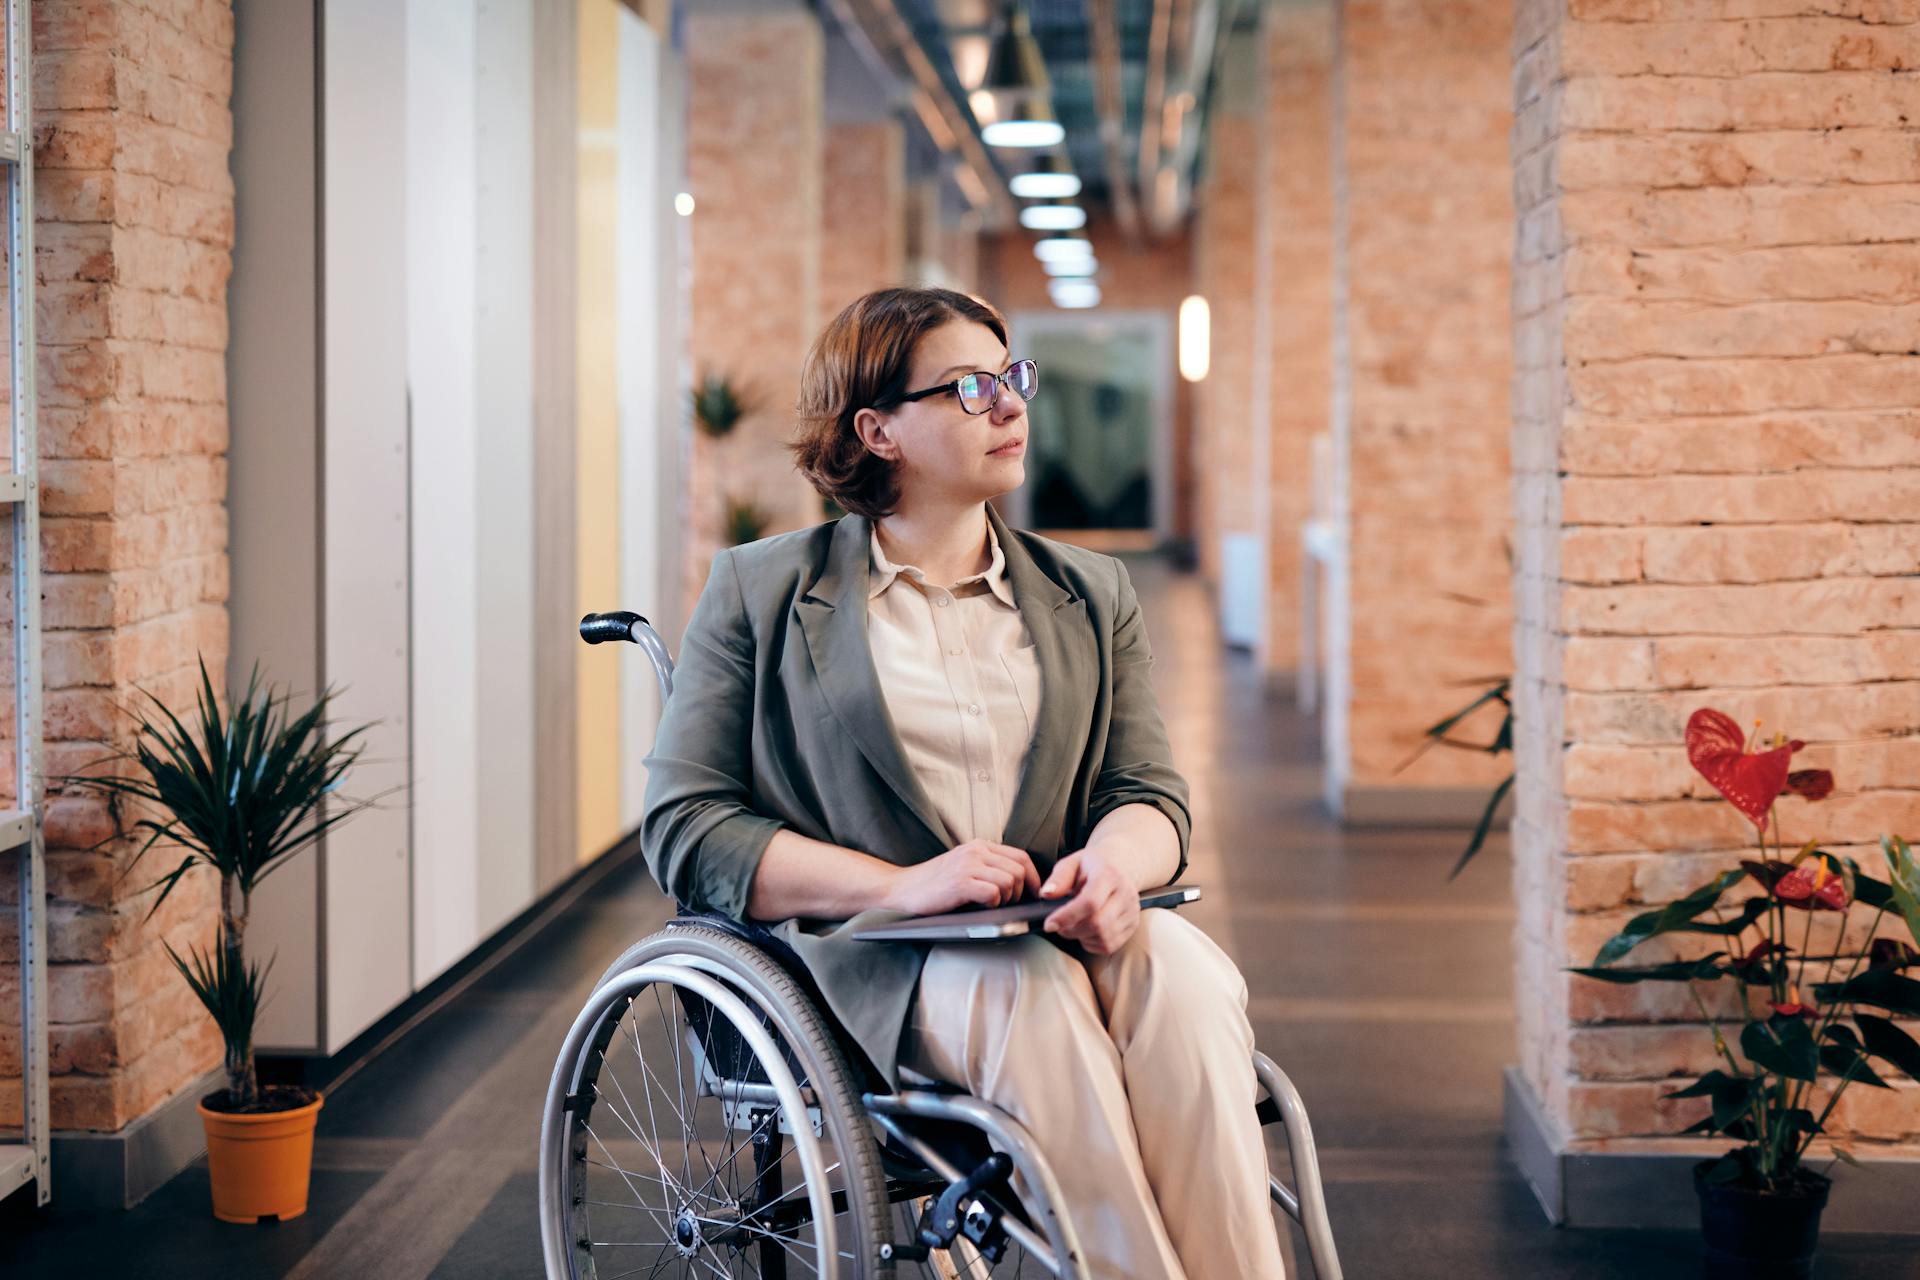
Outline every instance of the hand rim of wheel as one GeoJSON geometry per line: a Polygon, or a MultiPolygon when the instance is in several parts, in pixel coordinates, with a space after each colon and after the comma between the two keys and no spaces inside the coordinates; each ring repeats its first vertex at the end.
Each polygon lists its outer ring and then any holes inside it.
{"type": "MultiPolygon", "coordinates": [[[[659,982],[685,988],[709,1002],[730,1020],[757,1057],[784,1109],[804,1120],[808,1110],[797,1083],[781,1057],[778,1047],[738,995],[710,976],[686,965],[654,961],[629,969],[594,990],[567,1033],[550,1082],[542,1119],[539,1179],[543,1255],[549,1280],[574,1280],[571,1242],[565,1239],[564,1176],[569,1155],[565,1101],[573,1091],[583,1064],[583,1052],[590,1034],[615,1003],[659,982]]],[[[801,1164],[813,1217],[817,1257],[837,1260],[838,1254],[833,1206],[817,1139],[810,1124],[796,1123],[792,1134],[794,1151],[801,1164]]]]}

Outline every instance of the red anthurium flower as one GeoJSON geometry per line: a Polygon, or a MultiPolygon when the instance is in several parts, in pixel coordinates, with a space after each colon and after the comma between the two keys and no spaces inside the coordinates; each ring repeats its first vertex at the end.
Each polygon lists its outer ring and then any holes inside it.
{"type": "Polygon", "coordinates": [[[1768,810],[1786,787],[1791,755],[1805,743],[1795,740],[1766,752],[1748,753],[1745,749],[1745,737],[1731,717],[1710,708],[1697,709],[1690,717],[1684,734],[1688,760],[1698,772],[1763,832],[1766,826],[1768,810]]]}
{"type": "Polygon", "coordinates": [[[1848,902],[1844,880],[1827,868],[1824,859],[1817,858],[1788,872],[1774,887],[1774,897],[1781,902],[1811,910],[1843,910],[1848,902]]]}
{"type": "Polygon", "coordinates": [[[1795,1017],[1805,1016],[1813,1012],[1812,1006],[1797,1002],[1787,1003],[1770,1003],[1771,1010],[1782,1016],[1795,1017]]]}
{"type": "Polygon", "coordinates": [[[1820,801],[1830,795],[1834,787],[1832,771],[1821,769],[1790,772],[1787,777],[1784,793],[1798,795],[1810,801],[1820,801]]]}
{"type": "Polygon", "coordinates": [[[1736,957],[1731,965],[1742,980],[1752,983],[1769,982],[1769,973],[1762,963],[1772,957],[1790,955],[1790,949],[1776,946],[1771,940],[1760,940],[1743,956],[1736,957]]]}
{"type": "Polygon", "coordinates": [[[1904,969],[1920,962],[1920,953],[1914,946],[1896,938],[1878,938],[1871,943],[1868,952],[1868,969],[1904,969]]]}

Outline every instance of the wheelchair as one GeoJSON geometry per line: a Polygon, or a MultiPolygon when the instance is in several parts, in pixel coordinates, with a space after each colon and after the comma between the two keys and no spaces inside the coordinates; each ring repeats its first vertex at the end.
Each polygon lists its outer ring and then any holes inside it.
{"type": "MultiPolygon", "coordinates": [[[[543,1104],[538,1165],[543,1254],[548,1280],[619,1280],[622,1276],[923,1277],[933,1280],[1033,1275],[1082,1280],[1089,1276],[1073,1222],[1046,1158],[1013,1116],[963,1091],[905,1070],[898,1090],[873,1077],[858,1052],[849,1053],[802,965],[780,938],[750,923],[684,910],[662,930],[632,946],[604,972],[564,1038],[543,1104]]],[[[1283,1125],[1296,1187],[1269,1175],[1269,1195],[1303,1230],[1315,1276],[1341,1280],[1311,1128],[1298,1092],[1270,1059],[1255,1051],[1253,1066],[1266,1095],[1256,1108],[1261,1125],[1283,1125]]],[[[672,658],[655,630],[637,613],[589,614],[580,627],[585,641],[632,640],[648,654],[664,701],[672,693],[672,658]]]]}

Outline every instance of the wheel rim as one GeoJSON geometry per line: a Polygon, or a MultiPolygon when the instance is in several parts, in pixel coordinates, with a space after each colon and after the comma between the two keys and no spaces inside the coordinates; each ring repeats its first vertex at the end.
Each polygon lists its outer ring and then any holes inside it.
{"type": "Polygon", "coordinates": [[[627,971],[598,989],[568,1034],[550,1086],[542,1139],[542,1228],[550,1275],[602,1280],[631,1276],[821,1276],[841,1273],[834,1205],[840,1165],[816,1133],[796,1077],[757,1013],[715,978],[680,964],[654,962],[627,971]],[[728,1034],[758,1063],[744,1097],[710,1087],[726,1065],[703,1060],[702,1044],[725,1043],[728,1034]]]}

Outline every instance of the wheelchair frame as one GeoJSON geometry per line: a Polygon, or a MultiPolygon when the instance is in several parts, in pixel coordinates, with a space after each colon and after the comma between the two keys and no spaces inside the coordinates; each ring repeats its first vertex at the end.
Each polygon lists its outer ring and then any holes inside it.
{"type": "MultiPolygon", "coordinates": [[[[685,1034],[697,1074],[697,1095],[718,1098],[730,1128],[762,1124],[766,1106],[809,1119],[806,1125],[782,1124],[802,1169],[819,1256],[837,1256],[835,1209],[818,1140],[824,1122],[811,1082],[798,1078],[765,1025],[783,1012],[717,958],[691,953],[643,962],[605,975],[568,1030],[551,1080],[542,1117],[539,1174],[543,1246],[548,1280],[572,1280],[575,1274],[565,1227],[571,1158],[563,1126],[582,1093],[580,1077],[590,1038],[620,1002],[657,983],[693,994],[724,1014],[767,1080],[732,1079],[714,1067],[708,1047],[689,1025],[685,1034]]],[[[965,1126],[1007,1157],[999,1176],[1016,1172],[1030,1193],[992,1221],[1048,1274],[1068,1280],[1086,1280],[1086,1263],[1055,1176],[1029,1132],[1014,1117],[982,1099],[927,1081],[912,1088],[857,1093],[858,1110],[896,1147],[886,1153],[902,1163],[902,1153],[920,1166],[910,1177],[886,1179],[890,1205],[924,1186],[943,1184],[957,1213],[993,1213],[979,1198],[981,1169],[965,1170],[915,1125],[932,1121],[965,1126]]],[[[1304,1101],[1273,1060],[1255,1050],[1254,1073],[1269,1096],[1255,1108],[1261,1125],[1283,1124],[1298,1190],[1268,1173],[1269,1195],[1302,1229],[1318,1280],[1341,1280],[1342,1274],[1326,1210],[1315,1142],[1304,1101]]],[[[673,660],[647,619],[633,612],[587,615],[580,631],[589,644],[621,639],[638,643],[650,658],[664,705],[672,690],[673,660]]],[[[692,915],[673,923],[705,925],[759,951],[771,965],[793,973],[777,941],[755,927],[721,917],[692,915]]],[[[962,1232],[957,1216],[934,1224],[951,1246],[962,1232]]],[[[879,1263],[892,1265],[895,1246],[881,1244],[879,1263]]],[[[802,993],[806,995],[805,975],[793,975],[802,993]]]]}

